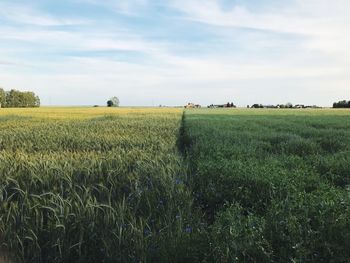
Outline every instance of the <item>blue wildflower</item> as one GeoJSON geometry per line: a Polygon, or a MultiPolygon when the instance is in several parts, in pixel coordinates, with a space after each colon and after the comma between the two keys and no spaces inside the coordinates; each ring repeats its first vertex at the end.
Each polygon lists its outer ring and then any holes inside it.
{"type": "Polygon", "coordinates": [[[186,227],[185,230],[186,233],[192,233],[192,228],[190,227],[186,227]]]}

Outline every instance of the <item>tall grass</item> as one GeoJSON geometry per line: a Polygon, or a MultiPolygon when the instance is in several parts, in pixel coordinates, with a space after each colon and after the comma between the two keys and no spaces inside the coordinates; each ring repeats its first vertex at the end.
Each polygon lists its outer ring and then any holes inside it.
{"type": "Polygon", "coordinates": [[[177,142],[182,113],[178,110],[134,109],[121,109],[112,111],[108,109],[72,109],[71,115],[62,109],[45,109],[20,112],[12,111],[2,112],[0,128],[0,236],[2,249],[10,251],[15,260],[29,262],[130,262],[179,261],[193,253],[186,247],[196,235],[191,230],[198,220],[192,210],[192,199],[190,191],[184,184],[186,169],[177,148],[177,142]]]}

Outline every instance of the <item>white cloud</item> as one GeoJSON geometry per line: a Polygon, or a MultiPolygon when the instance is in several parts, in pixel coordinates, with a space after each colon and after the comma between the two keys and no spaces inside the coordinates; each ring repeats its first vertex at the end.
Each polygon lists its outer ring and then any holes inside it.
{"type": "Polygon", "coordinates": [[[13,63],[8,61],[0,60],[0,65],[13,65],[13,63]]]}
{"type": "Polygon", "coordinates": [[[102,0],[104,1],[96,0],[76,0],[77,2],[86,4],[86,3],[104,7],[114,11],[118,13],[121,13],[125,15],[129,15],[133,16],[139,14],[141,10],[143,10],[149,6],[151,1],[147,0],[102,0]]]}
{"type": "Polygon", "coordinates": [[[34,8],[28,4],[26,5],[22,5],[6,3],[2,2],[4,3],[0,3],[0,15],[2,18],[12,22],[26,25],[45,26],[56,26],[77,25],[86,24],[90,22],[86,19],[76,19],[55,17],[51,15],[49,15],[44,12],[34,8]]]}
{"type": "MultiPolygon", "coordinates": [[[[72,18],[75,22],[43,13],[33,8],[17,9],[20,15],[16,17],[14,12],[8,12],[6,19],[28,25],[20,28],[15,24],[4,26],[0,24],[0,66],[3,65],[0,74],[0,85],[5,87],[31,89],[39,93],[44,104],[103,104],[105,99],[113,95],[120,96],[124,105],[181,104],[191,101],[202,103],[221,103],[232,97],[240,105],[255,103],[279,103],[289,101],[299,103],[329,105],[332,101],[349,94],[350,78],[350,52],[348,48],[350,41],[347,31],[350,26],[348,13],[350,4],[342,0],[334,1],[332,6],[325,0],[297,0],[289,7],[272,7],[257,11],[241,6],[235,6],[229,10],[224,10],[216,0],[171,0],[171,6],[182,12],[184,17],[173,16],[173,23],[183,22],[189,29],[195,23],[199,23],[204,34],[217,40],[213,42],[213,49],[205,39],[200,45],[194,40],[187,47],[176,41],[162,38],[149,38],[146,26],[144,31],[133,30],[114,21],[107,25],[100,21],[90,21],[90,26],[84,26],[73,32],[67,28],[37,27],[37,25],[67,25],[80,22],[78,18],[72,18]],[[129,61],[128,59],[120,60],[109,56],[116,51],[120,52],[133,51],[145,57],[141,60],[129,61]],[[106,56],[94,57],[81,52],[107,51],[106,56]],[[23,58],[20,54],[42,54],[48,55],[37,58],[23,58]],[[179,50],[195,50],[198,46],[197,52],[180,53],[179,50]],[[14,67],[5,67],[7,61],[14,61],[14,67]],[[239,30],[249,28],[255,30],[239,30]]],[[[115,1],[76,0],[82,3],[91,2],[109,7],[118,12],[133,15],[147,8],[147,0],[115,1]]]]}
{"type": "MultiPolygon", "coordinates": [[[[52,53],[66,51],[78,52],[87,51],[91,52],[100,51],[134,51],[150,55],[165,52],[163,51],[175,45],[168,43],[161,43],[153,41],[146,41],[140,36],[124,30],[118,30],[116,29],[112,32],[107,29],[98,29],[95,27],[82,28],[77,32],[58,29],[51,29],[23,28],[22,30],[18,31],[15,26],[0,27],[0,40],[12,41],[16,41],[16,46],[21,45],[21,47],[17,47],[14,49],[10,46],[5,46],[9,53],[21,50],[25,50],[29,51],[33,49],[37,50],[39,47],[43,47],[47,50],[52,50],[52,53]]],[[[1,51],[4,52],[5,48],[1,51]]]]}
{"type": "Polygon", "coordinates": [[[310,38],[305,47],[326,52],[333,52],[338,51],[345,52],[349,55],[350,36],[348,33],[350,26],[350,1],[338,0],[333,1],[327,0],[298,0],[295,2],[289,1],[289,7],[274,9],[262,12],[254,12],[242,6],[235,6],[230,10],[223,10],[220,5],[220,1],[206,0],[173,0],[173,6],[184,13],[187,19],[210,25],[231,28],[229,27],[248,28],[258,30],[270,31],[278,33],[289,34],[295,34],[310,38]]]}

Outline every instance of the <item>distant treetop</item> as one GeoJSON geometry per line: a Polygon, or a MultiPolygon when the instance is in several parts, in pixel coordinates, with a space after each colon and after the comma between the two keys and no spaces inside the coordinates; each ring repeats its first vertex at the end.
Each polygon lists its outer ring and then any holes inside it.
{"type": "Polygon", "coordinates": [[[350,108],[350,101],[343,100],[343,101],[336,102],[333,104],[333,108],[350,108]]]}
{"type": "Polygon", "coordinates": [[[118,97],[114,97],[110,98],[107,102],[107,106],[110,107],[119,107],[119,105],[120,101],[119,101],[118,97]]]}
{"type": "Polygon", "coordinates": [[[40,105],[40,98],[33,92],[28,92],[30,91],[23,92],[16,90],[13,89],[9,91],[5,91],[4,89],[0,88],[0,108],[15,108],[19,107],[20,108],[35,107],[39,107],[40,105]]]}

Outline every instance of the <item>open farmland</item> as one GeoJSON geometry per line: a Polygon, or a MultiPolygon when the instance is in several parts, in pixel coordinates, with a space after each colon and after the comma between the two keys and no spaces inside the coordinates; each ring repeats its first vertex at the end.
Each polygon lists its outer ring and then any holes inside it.
{"type": "Polygon", "coordinates": [[[1,254],[9,255],[14,262],[235,262],[348,262],[350,242],[350,110],[232,110],[226,109],[196,110],[137,108],[39,108],[35,109],[0,109],[0,228],[1,254]]]}
{"type": "Polygon", "coordinates": [[[182,158],[177,148],[177,143],[182,114],[182,110],[81,108],[42,108],[40,109],[8,109],[0,111],[0,235],[3,251],[11,251],[13,257],[21,261],[31,262],[127,262],[180,260],[181,256],[185,256],[187,243],[191,237],[186,229],[192,224],[191,205],[191,195],[183,183],[185,174],[182,158]],[[182,255],[177,253],[181,246],[182,255]]]}
{"type": "Polygon", "coordinates": [[[303,111],[283,110],[195,110],[186,112],[183,130],[183,146],[188,155],[192,173],[190,185],[193,189],[196,204],[205,212],[208,224],[208,237],[210,241],[209,256],[212,260],[229,262],[348,262],[350,255],[350,200],[349,195],[350,173],[350,111],[310,110],[303,111]]]}

